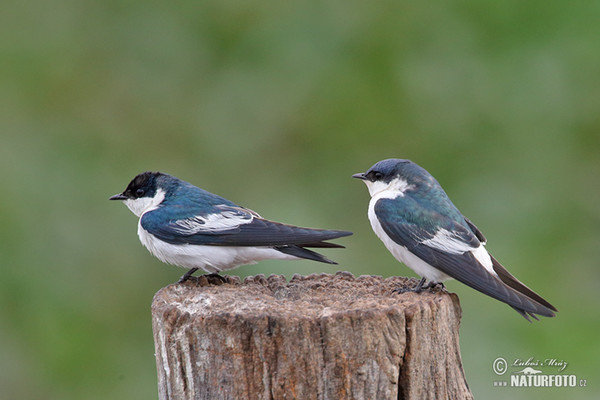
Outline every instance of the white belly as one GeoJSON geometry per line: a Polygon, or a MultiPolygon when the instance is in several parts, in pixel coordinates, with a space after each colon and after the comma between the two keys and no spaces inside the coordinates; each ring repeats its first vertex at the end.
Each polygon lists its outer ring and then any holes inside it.
{"type": "Polygon", "coordinates": [[[437,282],[441,282],[452,278],[432,266],[415,255],[406,248],[393,241],[385,232],[378,219],[375,214],[374,207],[377,199],[372,199],[369,205],[368,216],[373,230],[387,248],[397,260],[403,263],[420,276],[425,278],[430,281],[437,282]]]}
{"type": "Polygon", "coordinates": [[[259,261],[267,259],[274,259],[297,260],[298,258],[267,247],[241,247],[184,244],[180,245],[169,244],[158,239],[142,228],[141,223],[138,226],[138,235],[142,244],[155,256],[163,262],[186,268],[200,268],[209,273],[216,273],[223,270],[232,269],[241,265],[253,264],[259,261]]]}

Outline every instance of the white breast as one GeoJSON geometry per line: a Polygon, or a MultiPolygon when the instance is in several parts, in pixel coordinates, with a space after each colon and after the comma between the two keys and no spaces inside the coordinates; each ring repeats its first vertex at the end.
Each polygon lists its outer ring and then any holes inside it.
{"type": "Polygon", "coordinates": [[[450,277],[432,266],[415,255],[406,248],[393,241],[384,230],[375,214],[374,205],[379,198],[374,197],[371,200],[369,205],[368,216],[375,234],[379,237],[386,247],[398,261],[402,262],[420,276],[425,278],[430,281],[437,282],[441,282],[450,278],[450,277]]]}

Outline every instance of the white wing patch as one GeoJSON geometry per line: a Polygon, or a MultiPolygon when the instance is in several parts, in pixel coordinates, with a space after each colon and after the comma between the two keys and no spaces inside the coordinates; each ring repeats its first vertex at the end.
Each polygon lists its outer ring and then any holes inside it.
{"type": "Polygon", "coordinates": [[[255,217],[249,213],[240,214],[240,209],[235,209],[233,210],[225,210],[220,213],[209,214],[205,216],[198,216],[191,218],[178,220],[173,223],[173,230],[179,233],[190,235],[208,231],[213,232],[235,228],[241,225],[251,223],[255,217]]]}
{"type": "Polygon", "coordinates": [[[489,254],[485,248],[483,242],[479,247],[473,250],[472,251],[474,257],[480,264],[484,266],[488,272],[497,277],[499,277],[493,267],[493,263],[489,254]]]}
{"type": "Polygon", "coordinates": [[[439,229],[433,238],[425,240],[422,243],[430,247],[452,254],[462,254],[468,251],[472,253],[475,259],[489,272],[496,276],[497,274],[493,268],[493,264],[489,255],[482,242],[477,248],[471,246],[464,242],[452,232],[445,229],[439,229]]]}
{"type": "Polygon", "coordinates": [[[430,247],[438,249],[451,254],[462,254],[468,251],[472,251],[476,249],[466,243],[465,243],[458,237],[452,232],[445,229],[438,230],[433,238],[425,240],[422,243],[430,247]]]}

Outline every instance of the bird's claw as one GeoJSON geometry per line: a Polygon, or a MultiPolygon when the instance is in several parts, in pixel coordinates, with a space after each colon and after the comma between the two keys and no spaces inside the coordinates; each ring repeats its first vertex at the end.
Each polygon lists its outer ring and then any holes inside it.
{"type": "Polygon", "coordinates": [[[204,275],[207,279],[211,283],[215,281],[220,282],[217,284],[223,284],[228,283],[228,278],[223,276],[218,273],[209,273],[211,274],[206,274],[204,275]]]}
{"type": "Polygon", "coordinates": [[[413,292],[417,293],[419,292],[415,289],[417,288],[403,287],[398,287],[400,288],[393,289],[392,292],[393,293],[401,294],[409,292],[413,292]]]}
{"type": "Polygon", "coordinates": [[[431,281],[425,285],[425,278],[422,278],[419,282],[415,287],[400,287],[393,290],[392,293],[396,293],[401,294],[409,292],[419,293],[426,289],[431,289],[435,288],[439,286],[443,289],[445,289],[443,282],[435,282],[431,281]]]}
{"type": "Polygon", "coordinates": [[[191,268],[183,275],[180,278],[177,282],[179,284],[181,284],[187,281],[198,269],[199,268],[191,268]]]}

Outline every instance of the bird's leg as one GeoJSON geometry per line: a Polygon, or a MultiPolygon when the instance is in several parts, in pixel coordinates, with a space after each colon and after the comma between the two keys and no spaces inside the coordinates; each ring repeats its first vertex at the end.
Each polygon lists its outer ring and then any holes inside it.
{"type": "MultiPolygon", "coordinates": [[[[217,280],[216,284],[220,284],[227,283],[228,279],[218,273],[211,273],[207,274],[201,275],[206,278],[207,282],[213,281],[213,283],[217,280]]],[[[195,267],[190,269],[179,279],[177,283],[183,283],[190,279],[195,272],[200,268],[196,267],[195,267]]]]}
{"type": "Polygon", "coordinates": [[[423,276],[417,285],[414,289],[415,294],[416,293],[420,293],[423,289],[428,287],[429,285],[430,284],[424,285],[427,279],[424,277],[423,276]]]}
{"type": "Polygon", "coordinates": [[[443,282],[439,282],[431,281],[425,284],[426,280],[427,279],[423,277],[419,282],[416,287],[412,288],[405,287],[394,289],[392,293],[403,293],[410,292],[419,293],[427,289],[434,288],[439,286],[443,289],[445,289],[443,282]]]}
{"type": "Polygon", "coordinates": [[[228,282],[228,279],[217,272],[215,273],[204,274],[205,277],[215,279],[219,281],[223,284],[228,282]]]}
{"type": "Polygon", "coordinates": [[[190,269],[176,282],[180,284],[185,282],[200,268],[195,267],[190,269]]]}
{"type": "Polygon", "coordinates": [[[430,281],[428,284],[423,286],[421,290],[426,289],[434,288],[439,286],[441,289],[445,289],[445,286],[443,282],[438,282],[430,281]]]}
{"type": "Polygon", "coordinates": [[[398,294],[409,292],[419,293],[423,290],[423,286],[426,282],[426,278],[423,277],[419,282],[416,287],[412,288],[405,287],[393,289],[393,293],[400,293],[398,294]]]}

